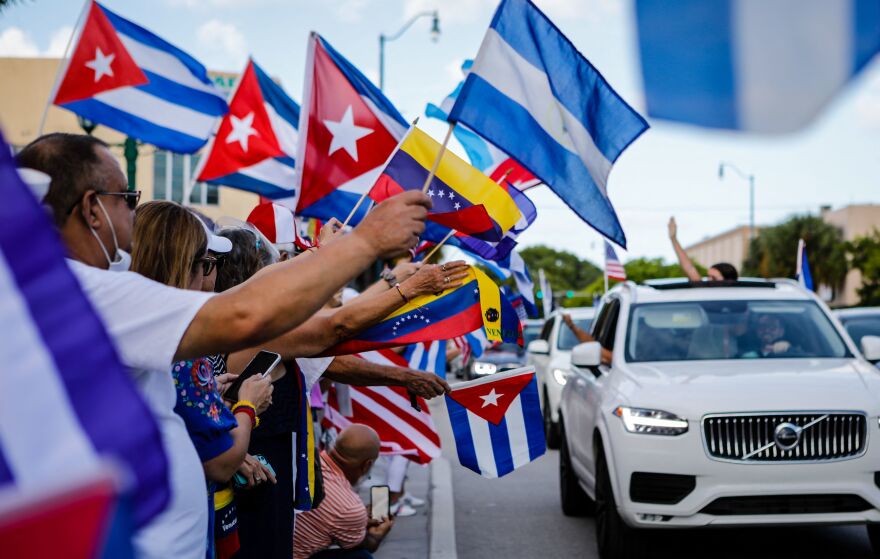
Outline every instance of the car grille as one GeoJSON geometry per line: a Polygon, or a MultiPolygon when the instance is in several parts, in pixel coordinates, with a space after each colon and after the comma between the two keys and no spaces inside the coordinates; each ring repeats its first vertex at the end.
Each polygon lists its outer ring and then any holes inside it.
{"type": "Polygon", "coordinates": [[[847,494],[817,494],[815,495],[768,495],[756,496],[724,497],[717,499],[705,507],[701,512],[708,514],[721,516],[736,515],[807,514],[846,513],[860,512],[871,509],[871,505],[859,496],[847,494]]]}
{"type": "Polygon", "coordinates": [[[740,415],[728,414],[708,416],[703,419],[703,434],[707,451],[712,458],[737,461],[760,462],[822,461],[846,459],[863,453],[866,443],[866,419],[863,414],[847,412],[812,412],[797,414],[766,414],[740,415]],[[775,433],[778,426],[786,422],[802,430],[795,446],[787,450],[776,441],[775,433]]]}

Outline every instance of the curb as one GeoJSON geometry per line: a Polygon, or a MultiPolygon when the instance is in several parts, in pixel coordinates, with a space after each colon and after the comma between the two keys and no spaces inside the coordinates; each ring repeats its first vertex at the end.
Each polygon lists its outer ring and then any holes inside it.
{"type": "Polygon", "coordinates": [[[455,532],[454,503],[451,468],[448,460],[442,456],[434,459],[431,463],[430,493],[431,505],[430,521],[429,554],[429,559],[457,559],[455,532]]]}

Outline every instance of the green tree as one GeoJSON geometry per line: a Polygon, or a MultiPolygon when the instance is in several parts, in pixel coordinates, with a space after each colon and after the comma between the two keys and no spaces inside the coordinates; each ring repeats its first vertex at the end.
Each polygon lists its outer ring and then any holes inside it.
{"type": "Polygon", "coordinates": [[[862,286],[856,290],[862,306],[880,306],[880,232],[876,228],[872,234],[858,238],[846,244],[846,249],[851,257],[851,266],[861,272],[862,278],[862,286]]]}
{"type": "Polygon", "coordinates": [[[565,251],[559,251],[543,245],[538,245],[523,249],[519,252],[536,282],[539,269],[544,269],[546,277],[555,291],[564,290],[579,290],[587,286],[598,277],[602,277],[602,272],[597,266],[590,262],[579,258],[572,253],[565,251]]]}
{"type": "Polygon", "coordinates": [[[804,215],[793,217],[775,226],[764,228],[750,244],[748,256],[743,266],[742,275],[764,277],[794,277],[796,269],[798,239],[804,239],[807,246],[811,273],[815,286],[822,284],[834,287],[839,286],[844,280],[848,267],[846,256],[846,244],[843,240],[841,231],[816,216],[804,215]]]}

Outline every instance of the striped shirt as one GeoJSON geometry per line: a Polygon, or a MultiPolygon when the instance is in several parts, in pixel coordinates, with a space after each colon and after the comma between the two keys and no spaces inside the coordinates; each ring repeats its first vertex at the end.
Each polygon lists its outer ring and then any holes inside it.
{"type": "Polygon", "coordinates": [[[300,513],[296,517],[294,537],[294,559],[305,559],[318,552],[335,544],[343,548],[348,549],[358,546],[365,538],[368,518],[365,506],[342,471],[325,451],[321,453],[321,463],[325,496],[317,509],[300,513]]]}

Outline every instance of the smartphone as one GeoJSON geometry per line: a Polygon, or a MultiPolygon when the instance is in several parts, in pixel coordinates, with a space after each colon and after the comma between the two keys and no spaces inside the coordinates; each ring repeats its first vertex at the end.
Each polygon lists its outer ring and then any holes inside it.
{"type": "Polygon", "coordinates": [[[252,358],[252,359],[236,380],[231,384],[224,394],[224,398],[231,401],[237,401],[239,389],[244,381],[251,376],[258,374],[265,376],[275,368],[281,360],[281,356],[278,353],[262,350],[252,358]]]}
{"type": "Polygon", "coordinates": [[[371,486],[371,518],[378,521],[390,518],[390,498],[389,487],[386,485],[371,486]]]}

